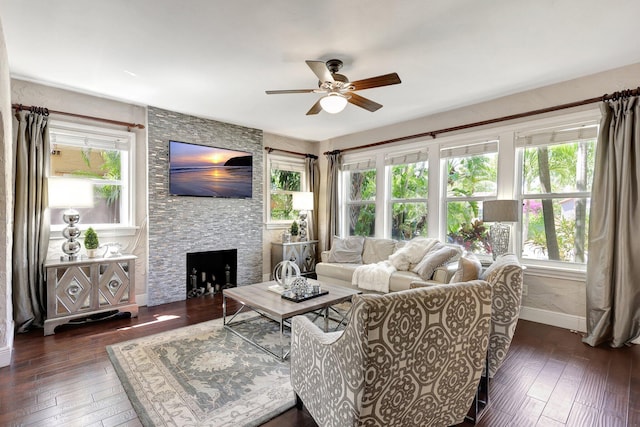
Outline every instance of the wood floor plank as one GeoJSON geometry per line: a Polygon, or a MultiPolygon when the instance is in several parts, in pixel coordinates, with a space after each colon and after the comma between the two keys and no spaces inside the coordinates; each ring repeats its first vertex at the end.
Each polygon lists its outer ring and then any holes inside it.
{"type": "MultiPolygon", "coordinates": [[[[38,426],[64,425],[141,427],[140,423],[106,354],[104,346],[221,317],[221,297],[217,295],[153,307],[141,307],[138,318],[121,317],[82,325],[64,325],[56,329],[56,335],[44,337],[41,329],[15,336],[12,365],[0,370],[0,425],[15,426],[31,425],[38,426]]],[[[503,365],[491,382],[491,403],[476,425],[480,427],[515,427],[539,425],[594,426],[640,426],[640,346],[623,349],[612,349],[605,346],[595,348],[582,344],[580,335],[562,329],[520,320],[509,352],[503,365]]],[[[269,427],[318,427],[307,411],[294,408],[263,425],[269,427]]],[[[460,426],[471,427],[467,421],[460,426]]]]}

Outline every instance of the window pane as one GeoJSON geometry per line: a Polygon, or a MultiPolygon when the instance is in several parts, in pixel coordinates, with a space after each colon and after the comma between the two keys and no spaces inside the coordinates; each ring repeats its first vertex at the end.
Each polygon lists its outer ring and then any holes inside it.
{"type": "Polygon", "coordinates": [[[292,220],[297,218],[297,212],[293,211],[292,206],[292,194],[288,193],[272,193],[270,196],[271,207],[270,211],[272,220],[292,220]]]}
{"type": "Polygon", "coordinates": [[[490,153],[481,155],[465,157],[451,158],[447,159],[447,169],[448,173],[447,184],[447,197],[491,196],[496,194],[497,182],[497,153],[490,153]]]}
{"type": "Polygon", "coordinates": [[[348,207],[349,225],[349,235],[356,235],[374,237],[375,233],[375,204],[364,204],[362,205],[351,205],[348,207]]]}
{"type": "Polygon", "coordinates": [[[350,197],[349,200],[354,201],[370,201],[375,200],[376,188],[376,169],[361,171],[355,171],[350,173],[350,182],[349,193],[350,197]]]}
{"type": "MultiPolygon", "coordinates": [[[[80,224],[117,224],[124,220],[121,216],[122,208],[122,191],[121,176],[122,164],[120,151],[95,148],[84,148],[56,144],[50,156],[50,176],[57,177],[72,177],[88,183],[93,189],[93,208],[76,208],[80,214],[80,224]],[[110,183],[99,184],[99,180],[111,181],[110,183]]],[[[62,213],[66,208],[51,208],[51,225],[63,225],[62,213]]],[[[51,189],[50,200],[56,200],[55,191],[65,191],[65,189],[51,189]]]]}
{"type": "Polygon", "coordinates": [[[427,204],[423,202],[419,203],[392,203],[392,238],[400,240],[408,240],[417,236],[427,236],[427,204]]]}
{"type": "Polygon", "coordinates": [[[464,201],[460,202],[447,202],[447,241],[461,245],[467,250],[475,253],[484,254],[490,253],[490,248],[488,228],[479,218],[482,202],[474,201],[464,201]]]}
{"type": "Polygon", "coordinates": [[[426,162],[421,162],[409,164],[396,165],[391,168],[391,188],[392,198],[396,199],[427,198],[428,180],[428,170],[426,162]]]}
{"type": "Polygon", "coordinates": [[[296,191],[301,191],[301,172],[277,169],[271,169],[271,190],[296,191]]]}
{"type": "Polygon", "coordinates": [[[542,147],[529,147],[524,150],[523,163],[523,194],[536,194],[590,191],[593,177],[595,149],[596,140],[590,140],[542,147]]]}
{"type": "Polygon", "coordinates": [[[587,258],[589,203],[589,198],[567,198],[565,199],[528,199],[523,201],[523,240],[522,257],[526,258],[579,263],[585,263],[587,258]]]}

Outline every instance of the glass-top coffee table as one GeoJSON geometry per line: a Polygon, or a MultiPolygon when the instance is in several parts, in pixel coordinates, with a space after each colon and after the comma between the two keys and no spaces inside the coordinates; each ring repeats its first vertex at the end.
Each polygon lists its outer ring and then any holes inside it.
{"type": "MultiPolygon", "coordinates": [[[[352,296],[361,293],[361,291],[337,285],[333,285],[311,279],[308,279],[311,284],[319,284],[323,291],[328,290],[328,294],[299,302],[295,302],[282,298],[280,294],[268,290],[270,286],[276,285],[275,281],[264,282],[246,286],[240,286],[223,290],[223,323],[226,328],[243,339],[258,347],[282,361],[288,356],[289,352],[285,353],[284,332],[285,326],[289,326],[288,319],[297,315],[301,315],[313,312],[320,312],[324,319],[324,330],[328,331],[329,314],[331,306],[351,300],[352,296]],[[269,319],[279,323],[280,331],[280,355],[274,352],[252,340],[241,333],[233,327],[252,319],[239,320],[233,321],[246,307],[269,319]],[[226,303],[227,297],[235,300],[241,304],[240,308],[227,320],[226,303]]],[[[341,322],[347,317],[348,313],[339,321],[341,322]]]]}

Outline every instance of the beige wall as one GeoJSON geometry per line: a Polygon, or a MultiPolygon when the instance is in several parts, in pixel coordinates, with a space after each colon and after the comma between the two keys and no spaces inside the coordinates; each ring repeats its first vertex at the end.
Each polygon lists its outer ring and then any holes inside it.
{"type": "Polygon", "coordinates": [[[11,145],[12,137],[11,125],[12,119],[10,92],[10,77],[7,54],[1,22],[0,23],[0,153],[0,198],[3,202],[0,211],[0,259],[0,367],[10,365],[13,343],[14,329],[11,300],[12,265],[11,261],[13,213],[12,162],[14,157],[11,145]]]}
{"type": "MultiPolygon", "coordinates": [[[[316,142],[301,140],[267,133],[263,133],[263,146],[291,151],[299,153],[319,155],[318,149],[319,145],[316,142]]],[[[263,228],[263,276],[264,280],[268,280],[271,272],[271,242],[280,242],[283,228],[267,228],[265,216],[265,224],[263,228]]],[[[265,203],[268,203],[268,196],[267,185],[269,185],[270,180],[267,175],[266,164],[265,160],[265,180],[265,203]]],[[[276,153],[280,155],[285,153],[276,153]]]]}
{"type": "MultiPolygon", "coordinates": [[[[45,107],[49,109],[98,117],[130,123],[138,123],[146,125],[146,107],[129,104],[112,100],[33,83],[21,80],[11,79],[11,90],[12,102],[45,107]]],[[[138,258],[136,265],[136,288],[137,300],[139,304],[146,304],[147,274],[148,269],[147,258],[147,230],[146,226],[147,212],[147,129],[136,129],[131,131],[136,134],[135,163],[136,184],[135,191],[135,223],[139,227],[134,234],[126,236],[119,235],[109,236],[109,231],[100,231],[100,238],[101,242],[115,241],[121,243],[126,252],[135,254],[138,258]]],[[[67,116],[52,114],[49,119],[122,130],[126,130],[125,127],[67,116]]],[[[62,240],[60,234],[53,232],[51,236],[49,248],[49,257],[54,258],[62,254],[61,249],[62,240]]]]}
{"type": "MultiPolygon", "coordinates": [[[[338,149],[343,149],[390,139],[471,123],[596,97],[617,91],[637,87],[640,83],[640,63],[520,93],[398,124],[337,138],[320,143],[320,152],[338,149]]],[[[525,315],[531,320],[544,321],[554,316],[553,324],[574,329],[584,329],[583,319],[586,313],[586,299],[584,274],[566,278],[554,277],[553,274],[541,273],[539,269],[531,269],[525,273],[525,283],[529,291],[524,298],[525,315]]],[[[535,118],[548,117],[595,108],[591,105],[542,115],[535,118]]],[[[320,225],[326,224],[326,208],[323,197],[320,203],[320,225]]],[[[322,184],[326,183],[326,165],[325,156],[321,156],[322,184]]],[[[327,230],[323,227],[320,234],[323,235],[327,230]]],[[[323,186],[321,196],[327,193],[323,186]]],[[[525,121],[529,118],[511,122],[525,121]]]]}

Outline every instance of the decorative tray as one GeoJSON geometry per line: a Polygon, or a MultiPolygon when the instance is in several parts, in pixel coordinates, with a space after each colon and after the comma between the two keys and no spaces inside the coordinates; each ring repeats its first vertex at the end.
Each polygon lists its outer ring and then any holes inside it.
{"type": "Polygon", "coordinates": [[[295,302],[300,302],[304,301],[324,295],[328,294],[330,292],[327,290],[323,290],[316,293],[310,292],[303,294],[297,295],[290,291],[286,291],[281,294],[281,298],[295,302]]]}

